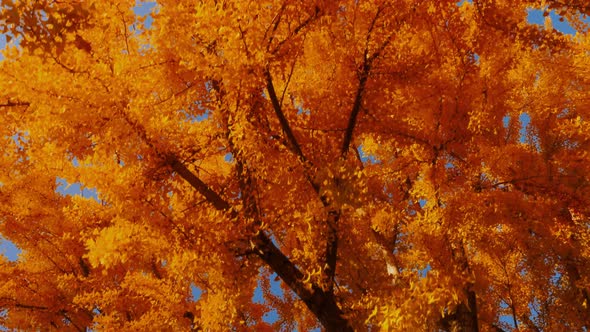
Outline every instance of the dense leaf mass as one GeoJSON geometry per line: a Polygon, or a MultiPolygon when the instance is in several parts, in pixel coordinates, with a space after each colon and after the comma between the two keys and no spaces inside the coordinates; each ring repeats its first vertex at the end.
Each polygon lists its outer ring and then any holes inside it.
{"type": "Polygon", "coordinates": [[[167,331],[306,331],[319,327],[329,331],[587,331],[590,327],[590,45],[584,15],[590,13],[587,1],[529,0],[304,0],[159,0],[148,15],[138,15],[135,0],[1,0],[0,31],[8,40],[0,65],[0,234],[23,251],[16,261],[0,256],[0,326],[22,330],[167,331]],[[569,21],[578,34],[568,36],[552,28],[552,16],[569,21]],[[96,192],[96,197],[70,194],[62,185],[79,184],[96,192]],[[545,26],[527,22],[529,10],[545,11],[545,26]]]}

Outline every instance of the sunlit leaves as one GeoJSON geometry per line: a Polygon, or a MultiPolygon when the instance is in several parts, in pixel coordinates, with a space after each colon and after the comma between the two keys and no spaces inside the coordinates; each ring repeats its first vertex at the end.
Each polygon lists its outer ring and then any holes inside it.
{"type": "Polygon", "coordinates": [[[340,330],[323,315],[329,307],[334,319],[355,330],[473,330],[474,323],[482,330],[587,330],[590,317],[588,201],[590,187],[589,66],[589,44],[581,13],[589,13],[586,4],[551,1],[285,1],[156,1],[149,29],[133,10],[136,1],[2,1],[0,30],[12,39],[0,64],[0,170],[0,233],[23,251],[16,262],[0,260],[0,324],[15,329],[172,330],[309,330],[321,325],[328,330],[340,330]],[[548,19],[544,27],[526,22],[530,9],[552,11],[571,22],[579,34],[565,37],[548,19]],[[57,184],[78,184],[96,191],[96,197],[82,197],[57,184]],[[336,252],[336,264],[330,262],[330,252],[336,252]]]}

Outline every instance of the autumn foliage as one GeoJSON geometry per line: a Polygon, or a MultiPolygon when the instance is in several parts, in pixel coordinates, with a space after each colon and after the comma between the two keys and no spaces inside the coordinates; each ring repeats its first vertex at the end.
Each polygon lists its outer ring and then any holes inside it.
{"type": "Polygon", "coordinates": [[[526,0],[394,0],[158,1],[149,15],[134,12],[135,1],[1,0],[0,30],[8,40],[0,65],[0,234],[23,251],[15,262],[0,255],[0,326],[22,330],[167,331],[306,331],[319,327],[328,331],[586,331],[590,326],[590,42],[583,14],[590,14],[588,1],[526,0]],[[551,16],[568,20],[578,34],[564,34],[552,28],[551,16]],[[96,191],[96,197],[73,195],[61,187],[76,183],[96,191]],[[526,21],[529,10],[545,11],[545,26],[526,21]]]}

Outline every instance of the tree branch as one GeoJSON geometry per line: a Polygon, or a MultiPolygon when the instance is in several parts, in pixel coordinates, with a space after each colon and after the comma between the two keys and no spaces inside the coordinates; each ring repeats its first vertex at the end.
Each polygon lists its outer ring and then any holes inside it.
{"type": "MultiPolygon", "coordinates": [[[[257,254],[299,297],[319,320],[327,331],[352,331],[340,308],[338,306],[332,292],[325,292],[316,284],[311,284],[311,290],[303,283],[304,275],[282,252],[270,239],[264,232],[258,232],[254,239],[257,254]]],[[[217,210],[224,211],[230,211],[232,206],[195,175],[184,165],[174,157],[169,157],[169,162],[172,168],[195,189],[207,199],[217,210]]],[[[236,215],[236,213],[232,211],[232,215],[236,215]]]]}
{"type": "Polygon", "coordinates": [[[353,331],[348,322],[343,316],[343,313],[337,304],[332,292],[326,292],[313,283],[310,291],[301,281],[304,276],[292,263],[271,241],[264,233],[260,232],[256,239],[256,245],[259,249],[258,254],[301,299],[315,316],[320,320],[326,331],[345,331],[343,332],[353,331]]]}
{"type": "Polygon", "coordinates": [[[281,103],[278,98],[275,91],[270,72],[267,68],[265,74],[267,81],[267,90],[275,113],[280,122],[281,128],[287,137],[288,143],[287,147],[294,153],[295,153],[304,166],[306,178],[320,198],[324,206],[330,206],[325,196],[321,195],[320,190],[320,184],[314,180],[314,174],[310,174],[311,167],[314,166],[307,159],[303,153],[299,144],[282,110],[281,103]]]}
{"type": "Polygon", "coordinates": [[[7,103],[0,104],[0,107],[8,107],[25,106],[30,106],[30,103],[28,102],[13,102],[9,100],[9,101],[5,102],[7,103]]]}
{"type": "Polygon", "coordinates": [[[343,142],[341,149],[341,158],[345,158],[349,149],[358,114],[361,108],[362,101],[362,97],[366,84],[369,75],[370,67],[370,62],[366,59],[362,69],[358,88],[357,89],[355,98],[344,137],[343,142]]]}
{"type": "MultiPolygon", "coordinates": [[[[271,23],[275,23],[274,24],[270,24],[273,26],[271,35],[268,42],[267,47],[267,51],[269,50],[272,43],[274,39],[274,34],[278,28],[278,26],[280,23],[282,15],[286,7],[286,1],[284,1],[280,8],[278,13],[276,14],[271,23]]],[[[264,38],[265,40],[267,36],[271,26],[268,26],[264,34],[264,38]]]]}
{"type": "MultiPolygon", "coordinates": [[[[333,291],[334,280],[336,271],[338,240],[338,223],[340,216],[340,211],[330,208],[326,221],[328,229],[326,248],[326,263],[325,274],[329,287],[329,292],[333,291]]],[[[306,166],[307,160],[300,147],[281,108],[281,104],[277,96],[272,82],[272,78],[268,69],[265,73],[267,80],[267,89],[276,115],[277,115],[283,131],[287,137],[292,150],[306,166]]],[[[330,207],[331,204],[325,196],[321,194],[320,184],[313,180],[313,178],[309,173],[305,173],[307,178],[325,207],[330,207]]]]}
{"type": "Polygon", "coordinates": [[[207,201],[213,205],[217,210],[226,211],[232,207],[227,202],[199,178],[195,175],[183,164],[179,160],[174,157],[170,157],[170,165],[175,172],[176,172],[194,188],[207,199],[207,201]]]}
{"type": "Polygon", "coordinates": [[[348,152],[352,138],[358,115],[361,109],[362,103],[362,98],[369,75],[373,61],[378,58],[383,51],[390,43],[394,33],[391,33],[381,45],[373,54],[369,56],[369,44],[373,30],[379,17],[383,11],[383,7],[379,7],[369,27],[366,38],[363,63],[355,98],[341,149],[341,158],[344,159],[348,152]]]}
{"type": "Polygon", "coordinates": [[[378,58],[381,53],[391,41],[393,34],[391,34],[379,48],[376,52],[369,57],[366,49],[365,52],[365,58],[360,76],[359,84],[357,89],[355,98],[343,141],[341,152],[341,158],[345,158],[348,152],[357,120],[357,118],[362,106],[362,99],[373,61],[378,58]]]}
{"type": "MultiPolygon", "coordinates": [[[[393,35],[392,33],[375,53],[369,57],[368,54],[368,42],[371,31],[380,13],[379,9],[371,25],[367,38],[367,47],[364,53],[364,61],[356,94],[353,106],[345,133],[340,153],[341,160],[345,160],[349,150],[357,120],[358,115],[361,109],[363,95],[371,68],[372,63],[389,43],[393,35]]],[[[340,215],[340,211],[333,210],[329,212],[330,214],[328,220],[329,234],[327,244],[327,275],[330,281],[330,288],[333,287],[336,265],[338,241],[338,222],[340,215]],[[331,219],[330,216],[335,216],[331,219]]]]}
{"type": "Polygon", "coordinates": [[[281,128],[287,137],[289,143],[292,150],[299,158],[303,163],[307,162],[307,160],[303,153],[297,140],[282,110],[281,104],[276,94],[273,83],[271,75],[269,70],[265,70],[265,74],[267,82],[267,90],[275,113],[280,122],[281,128]]]}
{"type": "Polygon", "coordinates": [[[1,299],[0,297],[0,301],[5,301],[13,303],[14,307],[18,308],[36,310],[48,310],[48,307],[35,305],[32,305],[20,303],[16,300],[11,298],[6,297],[2,297],[1,299]]]}
{"type": "MultiPolygon", "coordinates": [[[[352,331],[336,302],[332,292],[326,293],[316,284],[312,284],[310,291],[303,281],[304,275],[281,251],[264,232],[260,231],[254,236],[255,251],[258,255],[302,300],[320,321],[327,331],[352,331]]],[[[182,178],[186,181],[210,203],[218,211],[229,212],[231,219],[239,216],[237,211],[225,200],[185,166],[174,154],[157,153],[165,159],[166,163],[182,178]]],[[[270,76],[268,74],[269,92],[278,116],[283,119],[281,122],[290,134],[290,138],[297,148],[299,158],[306,161],[296,141],[281,110],[270,76]]],[[[139,132],[144,141],[157,150],[149,140],[142,126],[134,122],[121,112],[126,121],[139,132]]],[[[221,91],[219,81],[212,81],[213,89],[221,91]]],[[[315,189],[319,194],[319,186],[315,184],[308,175],[308,179],[315,189]]],[[[326,202],[325,197],[321,202],[326,202]]]]}
{"type": "MultiPolygon", "coordinates": [[[[314,13],[311,15],[295,28],[284,40],[280,41],[271,53],[275,54],[279,51],[282,46],[291,38],[296,35],[307,26],[322,14],[320,10],[316,5],[314,13]]],[[[277,22],[275,27],[275,31],[278,26],[278,22],[277,22]]],[[[269,41],[269,46],[272,41],[272,37],[271,36],[271,41],[269,41]]]]}
{"type": "Polygon", "coordinates": [[[382,8],[378,8],[377,12],[370,25],[367,33],[364,54],[363,64],[358,86],[352,110],[350,115],[341,150],[341,158],[345,158],[348,152],[355,126],[356,126],[356,120],[362,104],[362,95],[364,91],[371,67],[371,62],[375,57],[373,56],[369,59],[368,52],[369,42],[372,31],[381,12],[382,8]]]}
{"type": "Polygon", "coordinates": [[[331,294],[335,283],[336,268],[338,248],[338,224],[341,214],[340,210],[333,209],[328,212],[327,222],[328,230],[328,234],[326,244],[326,262],[325,275],[328,282],[328,289],[331,294]]]}

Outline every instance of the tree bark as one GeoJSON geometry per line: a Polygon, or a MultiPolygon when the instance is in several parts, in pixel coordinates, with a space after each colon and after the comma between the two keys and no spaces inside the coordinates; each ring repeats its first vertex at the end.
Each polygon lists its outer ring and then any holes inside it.
{"type": "MultiPolygon", "coordinates": [[[[318,319],[324,328],[329,332],[333,331],[352,332],[353,330],[337,303],[332,292],[326,292],[321,287],[316,284],[307,285],[303,283],[304,275],[276,245],[271,240],[266,234],[261,231],[255,236],[254,241],[256,253],[293,291],[306,305],[310,310],[318,319]]],[[[218,210],[231,213],[231,205],[227,202],[194,174],[178,160],[170,156],[169,162],[172,169],[208,200],[210,204],[218,210]]]]}

